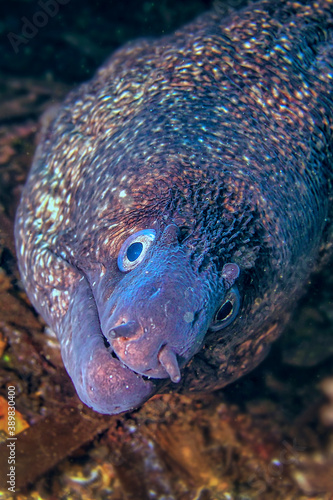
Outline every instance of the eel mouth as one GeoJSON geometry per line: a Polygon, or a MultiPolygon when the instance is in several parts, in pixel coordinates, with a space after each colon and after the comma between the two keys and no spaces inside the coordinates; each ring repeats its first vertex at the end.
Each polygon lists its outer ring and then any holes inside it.
{"type": "Polygon", "coordinates": [[[60,341],[63,360],[66,368],[72,380],[79,397],[88,406],[99,413],[110,414],[116,414],[132,410],[140,406],[158,390],[158,381],[149,380],[128,367],[107,343],[101,329],[99,316],[95,300],[85,278],[79,284],[73,295],[70,307],[61,325],[58,337],[60,341]]]}

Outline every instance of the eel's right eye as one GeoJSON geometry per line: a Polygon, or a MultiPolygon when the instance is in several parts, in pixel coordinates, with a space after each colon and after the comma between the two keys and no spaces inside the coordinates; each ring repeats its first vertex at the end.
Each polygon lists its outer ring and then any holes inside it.
{"type": "Polygon", "coordinates": [[[236,317],[239,311],[240,307],[240,296],[237,287],[233,286],[227,293],[225,298],[223,302],[215,314],[213,321],[208,328],[213,331],[217,331],[224,328],[230,324],[236,317]]]}
{"type": "Polygon", "coordinates": [[[151,245],[155,239],[156,235],[155,230],[151,229],[146,229],[137,232],[126,239],[121,248],[118,257],[117,261],[120,271],[125,272],[129,271],[133,269],[142,262],[145,256],[148,249],[151,245]]]}

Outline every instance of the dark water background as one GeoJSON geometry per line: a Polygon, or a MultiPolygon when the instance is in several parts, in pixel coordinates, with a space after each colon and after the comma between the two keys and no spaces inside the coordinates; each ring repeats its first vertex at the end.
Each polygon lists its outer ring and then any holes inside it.
{"type": "MultiPolygon", "coordinates": [[[[111,52],[127,41],[135,38],[160,36],[173,30],[209,8],[212,4],[212,0],[198,0],[178,2],[174,0],[163,0],[154,2],[138,0],[116,1],[98,1],[62,0],[67,3],[63,5],[58,4],[58,13],[52,16],[45,13],[37,0],[1,2],[2,11],[1,22],[1,58],[0,67],[2,71],[22,76],[38,77],[47,76],[73,84],[89,78],[95,70],[111,52]],[[8,34],[22,35],[22,32],[31,34],[30,42],[18,44],[18,54],[13,49],[8,34]],[[35,30],[29,26],[29,21],[41,26],[35,30]],[[44,12],[42,16],[36,13],[44,12]]],[[[57,11],[54,6],[48,10],[57,11]]]]}

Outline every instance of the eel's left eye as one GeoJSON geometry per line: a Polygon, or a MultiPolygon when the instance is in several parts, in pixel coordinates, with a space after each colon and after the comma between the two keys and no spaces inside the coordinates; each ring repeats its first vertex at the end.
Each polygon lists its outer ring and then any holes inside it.
{"type": "Polygon", "coordinates": [[[224,301],[219,308],[215,314],[214,319],[208,328],[213,331],[217,331],[224,328],[230,324],[236,317],[239,311],[240,305],[240,296],[237,287],[233,286],[227,293],[224,301]]]}
{"type": "Polygon", "coordinates": [[[120,250],[117,261],[119,269],[124,272],[134,269],[137,265],[141,263],[145,256],[148,249],[151,245],[154,240],[155,240],[156,234],[155,230],[151,229],[147,229],[145,230],[141,230],[127,238],[123,244],[120,250]]]}

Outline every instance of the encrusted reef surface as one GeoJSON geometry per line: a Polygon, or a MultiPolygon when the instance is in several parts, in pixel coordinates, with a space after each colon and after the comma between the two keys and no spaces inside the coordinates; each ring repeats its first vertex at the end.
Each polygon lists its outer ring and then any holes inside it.
{"type": "MultiPolygon", "coordinates": [[[[48,75],[36,74],[30,78],[7,66],[1,76],[0,175],[0,363],[0,498],[41,499],[80,499],[145,500],[149,499],[178,500],[317,499],[330,500],[333,494],[333,390],[332,309],[333,293],[332,262],[312,278],[308,291],[295,311],[285,334],[274,346],[266,361],[253,372],[225,389],[211,394],[190,396],[170,394],[156,396],[139,410],[119,417],[101,416],[85,408],[79,400],[63,367],[56,338],[34,311],[22,289],[16,263],[13,236],[13,223],[16,206],[30,165],[38,128],[37,118],[50,104],[61,99],[69,90],[60,75],[57,83],[48,75]],[[8,491],[7,400],[9,386],[14,386],[17,415],[16,474],[15,494],[8,491]]],[[[79,42],[67,27],[60,35],[78,48],[79,42]]],[[[167,8],[162,1],[160,9],[167,8]]]]}

